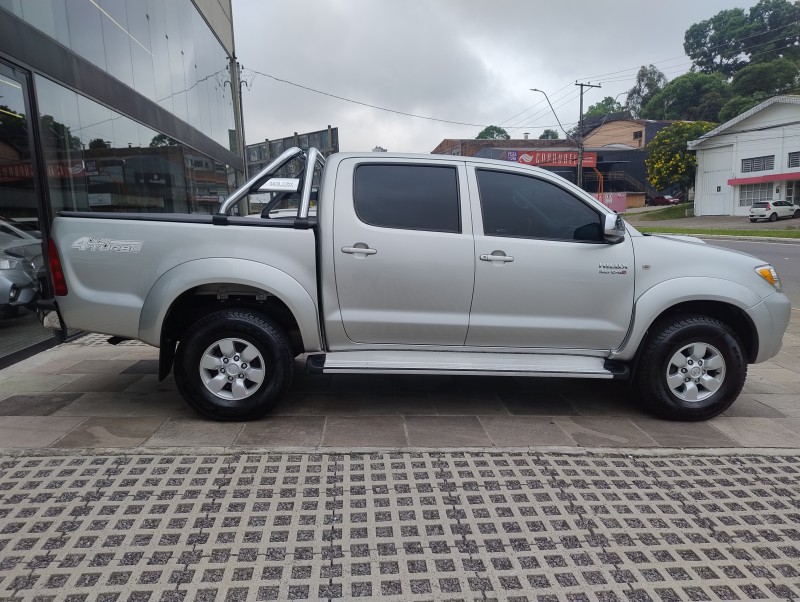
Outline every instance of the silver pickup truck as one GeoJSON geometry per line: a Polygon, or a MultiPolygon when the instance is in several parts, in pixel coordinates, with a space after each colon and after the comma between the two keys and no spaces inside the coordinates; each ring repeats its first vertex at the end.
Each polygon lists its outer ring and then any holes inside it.
{"type": "Polygon", "coordinates": [[[307,369],[323,373],[462,374],[629,379],[643,407],[668,419],[705,420],[731,406],[743,387],[748,364],[765,361],[778,353],[791,310],[774,268],[753,257],[707,245],[698,240],[643,235],[582,190],[546,170],[504,162],[452,156],[351,153],[334,154],[325,163],[315,148],[285,152],[221,204],[216,215],[62,212],[55,220],[49,258],[59,312],[67,327],[140,340],[160,348],[160,378],[167,377],[174,363],[177,386],[188,403],[202,415],[219,420],[249,420],[273,409],[290,386],[296,355],[308,354],[307,369]],[[247,195],[266,190],[277,193],[275,200],[254,218],[234,214],[247,195]],[[301,160],[305,168],[297,179],[273,177],[291,160],[301,160]]]}

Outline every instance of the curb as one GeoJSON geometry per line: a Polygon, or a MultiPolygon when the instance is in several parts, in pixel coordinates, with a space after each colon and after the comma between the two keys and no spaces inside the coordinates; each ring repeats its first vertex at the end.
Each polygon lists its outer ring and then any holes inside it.
{"type": "Polygon", "coordinates": [[[691,234],[687,232],[679,235],[672,233],[649,232],[650,234],[666,236],[692,236],[699,239],[724,240],[751,242],[773,243],[780,244],[800,244],[800,238],[763,237],[753,236],[720,235],[706,234],[691,234]]]}

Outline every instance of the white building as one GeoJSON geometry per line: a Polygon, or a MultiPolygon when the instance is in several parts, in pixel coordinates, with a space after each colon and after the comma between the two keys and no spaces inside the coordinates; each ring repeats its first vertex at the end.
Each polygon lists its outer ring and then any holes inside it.
{"type": "Polygon", "coordinates": [[[750,206],[756,201],[791,200],[800,204],[800,96],[775,96],[712,130],[700,138],[688,143],[688,149],[697,151],[698,166],[695,187],[695,215],[748,215],[750,206]]]}

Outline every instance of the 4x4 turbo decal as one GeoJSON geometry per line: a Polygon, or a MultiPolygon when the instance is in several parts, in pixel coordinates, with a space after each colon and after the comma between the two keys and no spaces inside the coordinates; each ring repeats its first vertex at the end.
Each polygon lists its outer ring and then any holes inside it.
{"type": "Polygon", "coordinates": [[[112,240],[107,238],[97,239],[89,237],[82,237],[73,242],[71,247],[82,251],[97,251],[102,252],[106,251],[124,253],[139,253],[142,249],[143,245],[143,241],[112,240]]]}

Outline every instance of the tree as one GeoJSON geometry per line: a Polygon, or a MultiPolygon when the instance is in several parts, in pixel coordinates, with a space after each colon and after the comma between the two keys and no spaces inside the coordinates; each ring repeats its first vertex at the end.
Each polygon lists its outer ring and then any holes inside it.
{"type": "Polygon", "coordinates": [[[642,108],[658,93],[662,90],[667,83],[665,75],[657,68],[652,64],[648,66],[642,66],[637,74],[634,86],[628,91],[626,99],[625,107],[632,117],[637,118],[640,116],[642,108]]]}
{"type": "Polygon", "coordinates": [[[89,141],[88,146],[89,149],[101,149],[110,148],[110,144],[101,138],[96,138],[89,141]]]}
{"type": "Polygon", "coordinates": [[[508,140],[512,137],[506,132],[506,130],[498,126],[491,125],[483,129],[476,137],[476,139],[495,140],[508,140]]]}
{"type": "Polygon", "coordinates": [[[604,117],[612,113],[617,113],[625,111],[624,107],[613,98],[608,96],[602,100],[590,106],[584,114],[584,119],[588,119],[594,117],[604,117]]]}
{"type": "Polygon", "coordinates": [[[557,131],[552,129],[545,129],[541,135],[540,134],[539,139],[559,139],[559,135],[557,131]]]}
{"type": "Polygon", "coordinates": [[[154,148],[157,147],[172,146],[180,144],[174,139],[165,134],[161,133],[153,137],[149,145],[149,146],[154,148]]]}
{"type": "Polygon", "coordinates": [[[687,55],[692,58],[695,65],[702,73],[720,73],[728,78],[746,63],[743,53],[746,39],[752,32],[751,24],[745,11],[740,8],[721,11],[709,19],[694,24],[686,31],[684,39],[684,49],[687,55]]]}
{"type": "Polygon", "coordinates": [[[688,122],[680,121],[662,130],[647,145],[648,157],[645,161],[647,169],[648,180],[653,187],[660,190],[668,187],[677,185],[682,193],[686,193],[694,184],[697,165],[696,152],[687,150],[687,142],[698,138],[715,127],[713,123],[701,121],[688,122]]]}
{"type": "Polygon", "coordinates": [[[778,58],[800,59],[800,4],[786,0],[762,0],[750,9],[748,17],[750,25],[750,37],[745,42],[745,50],[751,63],[770,62],[778,58]]]}
{"type": "Polygon", "coordinates": [[[641,112],[643,117],[653,119],[699,120],[717,121],[720,110],[731,96],[730,85],[722,75],[690,72],[676,78],[670,82],[648,102],[641,112]]]}
{"type": "Polygon", "coordinates": [[[769,62],[753,63],[743,68],[734,75],[731,84],[731,90],[735,96],[759,96],[763,99],[779,94],[784,94],[796,88],[799,72],[797,62],[786,58],[779,58],[769,62]]]}
{"type": "Polygon", "coordinates": [[[764,100],[762,99],[749,96],[735,96],[728,101],[722,108],[719,113],[719,122],[725,122],[752,108],[764,100]]]}

